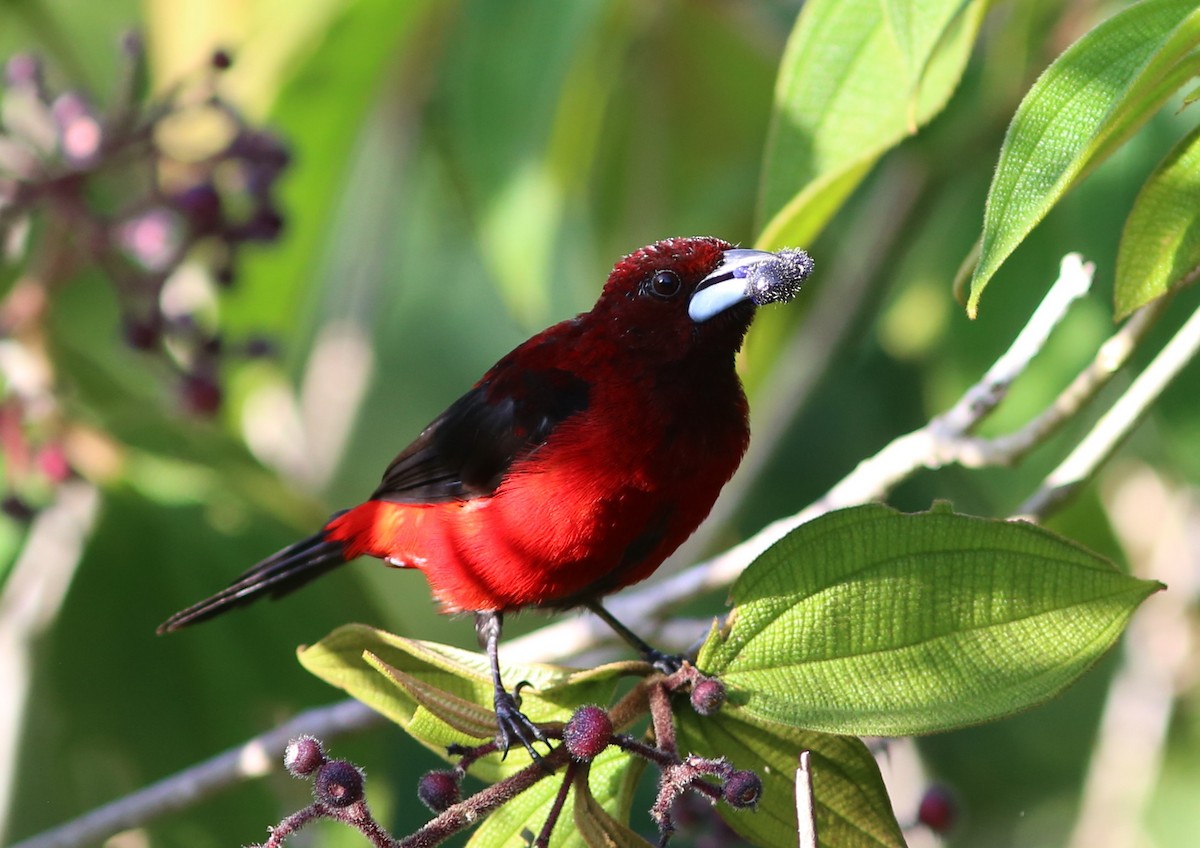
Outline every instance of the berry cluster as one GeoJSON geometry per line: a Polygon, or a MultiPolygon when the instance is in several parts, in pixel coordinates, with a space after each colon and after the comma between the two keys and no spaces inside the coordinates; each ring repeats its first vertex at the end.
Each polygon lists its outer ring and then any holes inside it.
{"type": "Polygon", "coordinates": [[[328,758],[320,741],[311,736],[302,736],[288,742],[283,762],[291,775],[299,779],[313,778],[314,801],[310,806],[291,815],[271,830],[270,838],[258,848],[275,848],[282,845],[288,836],[315,819],[326,818],[337,820],[356,828],[378,848],[390,848],[395,841],[374,819],[365,801],[364,790],[365,775],[361,769],[346,760],[332,760],[328,758]]]}
{"type": "MultiPolygon", "coordinates": [[[[217,315],[217,291],[233,284],[244,247],[277,240],[284,224],[276,199],[277,182],[289,164],[289,151],[274,135],[249,123],[219,92],[221,75],[230,64],[230,55],[218,51],[207,66],[163,96],[147,96],[141,39],[131,34],[122,39],[119,84],[103,106],[83,90],[51,84],[52,75],[35,54],[15,54],[4,63],[0,110],[0,253],[6,265],[7,290],[0,302],[0,342],[10,353],[0,358],[0,418],[18,420],[25,444],[7,427],[0,442],[10,487],[4,507],[11,516],[25,515],[23,467],[36,474],[40,462],[22,464],[22,453],[40,457],[44,446],[61,458],[60,387],[44,323],[58,293],[70,285],[81,285],[93,270],[109,282],[121,315],[121,333],[127,346],[146,353],[172,379],[183,411],[202,416],[215,414],[223,399],[219,374],[223,357],[270,355],[273,346],[263,340],[222,338],[217,315]]],[[[51,462],[46,479],[65,475],[64,462],[51,462]]]]}
{"type": "MultiPolygon", "coordinates": [[[[754,809],[763,795],[763,783],[756,773],[737,769],[725,758],[711,759],[677,753],[671,701],[674,695],[690,693],[691,706],[702,715],[713,715],[725,703],[725,686],[685,663],[675,673],[652,675],[610,709],[594,705],[579,706],[566,723],[541,725],[546,737],[562,743],[523,769],[470,797],[463,798],[462,783],[470,766],[480,758],[500,751],[496,741],[473,747],[451,746],[449,753],[459,759],[455,768],[429,771],[420,778],[417,789],[418,798],[435,816],[418,832],[400,840],[389,835],[373,819],[365,803],[362,771],[348,762],[328,759],[320,742],[309,735],[290,741],[285,754],[285,766],[294,777],[314,779],[314,803],[271,828],[271,836],[262,848],[277,848],[293,832],[316,818],[331,818],[356,827],[378,848],[403,848],[437,844],[470,826],[561,768],[561,777],[555,799],[538,833],[528,832],[528,842],[533,848],[546,847],[563,813],[568,794],[573,788],[577,797],[590,798],[588,774],[595,760],[612,746],[657,766],[660,773],[658,794],[650,813],[659,831],[660,845],[666,845],[681,819],[685,825],[699,822],[694,805],[687,805],[689,799],[703,798],[709,811],[718,800],[736,809],[754,809]],[[618,731],[646,714],[649,709],[652,735],[647,741],[618,731]]],[[[729,844],[730,829],[712,822],[725,839],[712,845],[729,844]]],[[[600,809],[594,798],[584,808],[600,809]]]]}

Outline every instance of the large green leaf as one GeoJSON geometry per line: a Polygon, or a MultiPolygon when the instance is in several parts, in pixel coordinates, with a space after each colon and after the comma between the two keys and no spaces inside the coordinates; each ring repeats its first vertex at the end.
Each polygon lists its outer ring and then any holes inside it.
{"type": "Polygon", "coordinates": [[[881,0],[882,11],[889,33],[897,45],[908,69],[908,84],[914,95],[917,90],[922,76],[938,42],[945,34],[950,23],[966,6],[970,0],[956,0],[952,3],[941,0],[881,0]]]}
{"type": "Polygon", "coordinates": [[[606,0],[547,3],[540,0],[511,0],[503,3],[469,0],[464,11],[473,24],[458,30],[459,37],[448,47],[456,60],[445,69],[446,139],[475,221],[482,254],[508,306],[526,326],[535,327],[549,319],[550,290],[555,281],[552,259],[562,224],[567,195],[584,181],[595,154],[606,100],[620,64],[620,49],[630,30],[612,24],[619,5],[606,0]]]}
{"type": "MultiPolygon", "coordinates": [[[[317,644],[299,649],[300,663],[312,673],[341,689],[405,728],[417,740],[444,757],[448,744],[478,745],[493,734],[484,729],[488,716],[494,729],[493,690],[487,657],[480,654],[434,643],[404,638],[362,625],[343,625],[317,644]]],[[[633,669],[633,663],[616,663],[585,671],[540,664],[502,665],[502,676],[510,686],[524,680],[530,685],[521,689],[522,711],[536,722],[566,721],[574,708],[586,703],[608,703],[617,677],[633,669]]],[[[530,764],[528,752],[513,748],[503,761],[497,754],[479,759],[471,772],[492,783],[530,764]]]]}
{"type": "MultiPolygon", "coordinates": [[[[474,833],[468,843],[469,848],[502,848],[529,843],[524,835],[528,832],[536,836],[543,826],[564,778],[560,773],[539,782],[492,813],[474,833]]],[[[588,776],[588,783],[592,796],[604,812],[620,821],[628,820],[631,798],[626,777],[635,764],[630,756],[614,746],[607,749],[592,762],[588,776]]],[[[548,845],[558,848],[586,848],[588,844],[583,833],[574,826],[571,810],[575,803],[576,788],[572,786],[548,845]]]]}
{"type": "Polygon", "coordinates": [[[967,310],[974,317],[982,291],[1004,261],[1071,186],[1097,165],[1160,107],[1165,100],[1200,69],[1200,11],[1193,0],[1145,0],[1118,13],[1076,42],[1046,70],[1026,95],[1008,128],[986,204],[980,259],[973,274],[967,310]]]}
{"type": "Polygon", "coordinates": [[[715,630],[701,650],[697,665],[730,686],[732,702],[756,719],[835,733],[878,735],[908,735],[956,728],[1011,714],[1048,699],[1076,679],[1115,642],[1136,606],[1161,585],[1123,575],[1102,557],[1034,525],[961,516],[941,508],[929,513],[903,514],[876,504],[830,513],[790,533],[749,567],[731,590],[735,606],[725,628],[715,630]]]}
{"type": "Polygon", "coordinates": [[[305,293],[314,291],[314,278],[323,271],[322,261],[338,210],[354,147],[359,143],[363,125],[379,93],[387,64],[403,53],[402,47],[421,21],[429,4],[418,0],[398,4],[383,0],[361,0],[348,4],[323,33],[318,45],[297,65],[275,101],[270,120],[295,153],[295,160],[281,184],[281,204],[287,223],[282,240],[268,252],[248,254],[239,275],[244,279],[222,299],[222,326],[235,333],[267,330],[283,333],[295,327],[309,301],[305,293]]]}
{"type": "Polygon", "coordinates": [[[760,186],[759,219],[764,223],[758,245],[768,249],[811,242],[881,155],[940,112],[959,81],[987,3],[981,1],[935,0],[915,5],[877,0],[812,0],[804,6],[787,45],[776,85],[775,106],[760,186]]]}
{"type": "Polygon", "coordinates": [[[1115,315],[1120,318],[1168,292],[1200,266],[1200,127],[1182,140],[1156,169],[1140,191],[1125,225],[1118,254],[1114,298],[1115,315]]]}
{"type": "Polygon", "coordinates": [[[763,779],[764,793],[756,811],[735,810],[722,805],[717,808],[732,827],[757,845],[795,845],[797,826],[795,795],[795,775],[800,751],[810,751],[818,836],[822,848],[891,848],[905,845],[875,760],[860,739],[813,732],[751,718],[743,708],[729,704],[714,717],[702,717],[684,709],[677,716],[681,750],[711,757],[727,756],[735,766],[755,771],[763,779]]]}
{"type": "Polygon", "coordinates": [[[632,767],[623,769],[621,782],[606,781],[605,789],[616,796],[619,818],[611,814],[595,796],[594,790],[574,794],[574,823],[585,843],[591,848],[646,848],[651,844],[624,822],[628,821],[636,777],[643,769],[644,761],[629,761],[632,767]]]}

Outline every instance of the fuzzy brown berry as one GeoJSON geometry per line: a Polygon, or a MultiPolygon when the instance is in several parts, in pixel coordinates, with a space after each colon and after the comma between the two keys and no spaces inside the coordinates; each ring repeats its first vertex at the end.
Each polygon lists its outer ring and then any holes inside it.
{"type": "Polygon", "coordinates": [[[126,317],[123,323],[123,332],[124,340],[131,348],[142,351],[147,351],[157,349],[161,340],[162,334],[160,322],[153,318],[145,319],[126,317]]]}
{"type": "Polygon", "coordinates": [[[726,781],[723,790],[723,798],[731,806],[737,808],[751,808],[756,807],[761,797],[763,789],[762,782],[758,775],[751,771],[743,770],[733,771],[726,781]]]}
{"type": "Polygon", "coordinates": [[[37,509],[19,496],[11,493],[0,499],[0,511],[15,521],[25,524],[32,522],[37,515],[37,509]]]}
{"type": "Polygon", "coordinates": [[[289,773],[298,778],[310,776],[327,761],[321,742],[314,737],[306,735],[289,741],[284,753],[284,764],[289,773]]]}
{"type": "Polygon", "coordinates": [[[221,406],[222,398],[221,387],[213,376],[201,373],[184,374],[181,380],[180,389],[181,400],[184,408],[189,413],[200,416],[213,416],[221,406]]]}
{"type": "Polygon", "coordinates": [[[314,795],[318,802],[340,809],[349,806],[363,799],[364,776],[361,770],[349,762],[342,760],[333,760],[323,764],[318,771],[314,785],[314,795]]]}
{"type": "Polygon", "coordinates": [[[692,688],[690,699],[693,709],[701,716],[711,716],[717,713],[726,702],[726,690],[724,686],[719,680],[712,678],[707,678],[696,683],[692,688]]]}
{"type": "Polygon", "coordinates": [[[434,813],[440,813],[459,802],[461,795],[458,775],[455,771],[436,770],[428,772],[421,777],[418,786],[418,799],[434,813]]]}
{"type": "Polygon", "coordinates": [[[563,729],[563,741],[568,751],[575,760],[588,763],[601,753],[611,742],[613,733],[613,725],[607,711],[598,706],[590,705],[578,708],[563,729]]]}
{"type": "Polygon", "coordinates": [[[918,821],[936,833],[943,834],[952,829],[958,817],[958,806],[956,800],[950,790],[943,786],[935,784],[927,789],[921,800],[918,810],[918,821]]]}

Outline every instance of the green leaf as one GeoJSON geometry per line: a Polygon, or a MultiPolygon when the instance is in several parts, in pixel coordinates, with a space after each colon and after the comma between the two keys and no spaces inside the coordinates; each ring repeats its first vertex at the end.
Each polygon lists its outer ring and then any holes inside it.
{"type": "Polygon", "coordinates": [[[586,792],[575,792],[574,805],[574,821],[578,832],[588,848],[648,848],[650,843],[624,823],[628,819],[633,783],[629,778],[637,772],[642,761],[631,763],[635,768],[627,769],[623,783],[615,786],[617,792],[624,790],[623,798],[619,796],[617,805],[623,818],[619,819],[610,814],[590,790],[586,792]]]}
{"type": "MultiPolygon", "coordinates": [[[[456,697],[424,682],[384,662],[370,651],[363,651],[363,657],[366,662],[394,682],[410,696],[413,701],[454,730],[475,739],[486,740],[496,733],[496,717],[494,712],[464,699],[456,697]]],[[[434,734],[435,730],[431,729],[425,734],[414,732],[417,736],[434,734]]]]}
{"type": "Polygon", "coordinates": [[[880,156],[939,113],[958,83],[987,4],[981,0],[930,0],[902,19],[896,17],[903,4],[878,0],[812,0],[805,4],[786,47],[775,90],[775,106],[763,170],[758,217],[764,224],[758,245],[767,249],[810,243],[880,156]],[[892,12],[885,18],[884,5],[892,12]]]}
{"type": "Polygon", "coordinates": [[[1034,525],[957,515],[942,508],[926,513],[902,514],[879,504],[830,513],[793,531],[754,562],[732,588],[734,607],[726,627],[713,633],[702,648],[697,666],[727,683],[731,700],[753,718],[809,729],[860,735],[910,735],[961,727],[1008,715],[1051,698],[1085,671],[1117,640],[1135,607],[1161,584],[1125,576],[1100,556],[1034,525]]]}
{"type": "Polygon", "coordinates": [[[914,93],[936,44],[946,32],[951,22],[967,5],[966,0],[954,2],[942,2],[938,0],[881,0],[883,16],[889,32],[905,61],[908,71],[908,84],[914,93]]]}
{"type": "Polygon", "coordinates": [[[1200,267],[1200,127],[1181,140],[1159,165],[1140,191],[1125,225],[1118,254],[1114,298],[1115,317],[1120,318],[1167,293],[1200,267]]]}
{"type": "Polygon", "coordinates": [[[466,2],[463,13],[473,24],[457,29],[461,36],[449,46],[455,60],[444,69],[446,137],[476,221],[481,252],[511,312],[527,326],[542,326],[549,316],[551,290],[555,280],[554,250],[560,235],[568,193],[585,181],[597,149],[605,103],[622,66],[621,42],[628,37],[628,27],[614,26],[615,4],[601,0],[549,3],[533,0],[501,2],[466,2]]]}
{"type": "MultiPolygon", "coordinates": [[[[563,779],[561,774],[540,781],[493,812],[473,834],[467,844],[469,848],[488,848],[529,844],[523,835],[527,831],[536,836],[545,822],[563,779]]],[[[612,745],[592,762],[588,775],[588,784],[596,803],[617,820],[628,820],[631,800],[627,776],[634,763],[630,755],[612,745]]],[[[588,843],[566,813],[573,806],[576,789],[571,787],[563,812],[551,835],[550,846],[557,848],[587,848],[588,843]]]]}
{"type": "Polygon", "coordinates": [[[1200,68],[1200,56],[1193,51],[1200,42],[1200,11],[1193,0],[1146,0],[1123,10],[1085,35],[1060,56],[1038,79],[1019,106],[1006,135],[986,204],[980,259],[972,278],[967,311],[974,318],[982,291],[1001,265],[1068,189],[1109,155],[1200,68]]]}
{"type": "Polygon", "coordinates": [[[287,221],[282,240],[269,251],[248,253],[239,274],[243,282],[222,297],[222,322],[224,330],[285,333],[297,325],[306,306],[317,307],[305,293],[321,294],[313,281],[326,275],[322,259],[339,213],[339,204],[355,145],[359,143],[363,126],[377,98],[384,68],[400,54],[432,4],[425,2],[394,3],[389,0],[361,0],[349,4],[321,33],[320,40],[287,80],[273,106],[270,122],[296,153],[296,159],[281,182],[281,206],[287,221]]]}
{"type": "Polygon", "coordinates": [[[818,835],[821,846],[901,846],[905,844],[875,760],[859,738],[819,733],[755,719],[743,708],[729,704],[713,717],[701,717],[687,709],[677,714],[680,750],[711,757],[726,756],[737,767],[753,770],[763,779],[764,791],[756,812],[737,810],[717,805],[722,817],[744,837],[758,845],[786,845],[796,843],[795,775],[800,752],[810,750],[818,835]]]}
{"type": "MultiPolygon", "coordinates": [[[[489,726],[494,729],[493,690],[488,662],[484,655],[433,643],[405,638],[353,623],[339,628],[316,644],[297,651],[301,663],[308,671],[346,692],[405,728],[412,736],[444,758],[448,744],[476,745],[493,735],[484,729],[485,715],[490,716],[489,726]]],[[[531,685],[521,689],[522,711],[535,722],[565,721],[575,707],[588,703],[608,703],[617,676],[630,672],[633,663],[616,663],[586,671],[536,664],[502,664],[502,677],[510,686],[521,680],[531,685]]],[[[530,764],[528,752],[514,748],[503,761],[497,753],[480,759],[470,771],[485,781],[494,782],[530,764]]]]}
{"type": "Polygon", "coordinates": [[[1197,85],[1190,90],[1182,99],[1181,110],[1192,105],[1200,99],[1200,85],[1197,85]]]}

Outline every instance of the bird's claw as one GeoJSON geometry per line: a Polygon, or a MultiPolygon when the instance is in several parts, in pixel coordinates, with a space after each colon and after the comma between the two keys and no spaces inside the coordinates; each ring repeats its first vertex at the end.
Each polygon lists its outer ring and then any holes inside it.
{"type": "Polygon", "coordinates": [[[683,655],[675,654],[667,654],[652,648],[644,652],[643,657],[656,671],[668,676],[680,671],[686,659],[683,655]]]}
{"type": "Polygon", "coordinates": [[[498,728],[496,743],[503,760],[514,742],[519,742],[527,751],[535,762],[543,763],[543,758],[534,747],[534,742],[541,742],[549,748],[549,741],[541,729],[521,712],[519,699],[515,695],[499,689],[495,694],[494,705],[498,728]]]}

